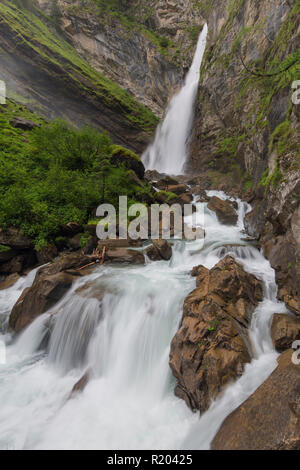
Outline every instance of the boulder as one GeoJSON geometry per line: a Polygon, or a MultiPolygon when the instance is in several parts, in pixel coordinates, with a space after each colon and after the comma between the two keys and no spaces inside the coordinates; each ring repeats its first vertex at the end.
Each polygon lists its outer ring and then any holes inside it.
{"type": "Polygon", "coordinates": [[[145,251],[146,256],[152,261],[161,261],[162,259],[159,251],[154,245],[150,245],[145,251]]]}
{"type": "Polygon", "coordinates": [[[155,185],[158,189],[162,190],[166,190],[168,186],[174,185],[172,186],[178,185],[178,181],[176,179],[169,176],[165,176],[162,178],[158,179],[157,183],[155,185]]]}
{"type": "Polygon", "coordinates": [[[5,230],[1,229],[0,230],[0,244],[6,246],[8,246],[13,249],[20,250],[26,250],[31,248],[32,244],[31,240],[27,237],[21,234],[20,231],[14,228],[10,228],[5,230]]]}
{"type": "Polygon", "coordinates": [[[68,291],[72,284],[74,277],[69,274],[60,272],[60,273],[43,277],[43,278],[35,280],[32,286],[24,290],[14,306],[9,317],[9,325],[12,330],[18,333],[28,326],[32,321],[55,305],[65,294],[68,291]]]}
{"type": "Polygon", "coordinates": [[[116,263],[121,263],[141,265],[145,264],[145,260],[144,256],[142,252],[127,248],[123,247],[107,248],[105,255],[105,262],[116,263]]]}
{"type": "Polygon", "coordinates": [[[139,157],[134,153],[129,150],[124,148],[120,146],[115,145],[112,150],[111,163],[114,165],[123,165],[130,170],[133,170],[140,179],[144,179],[145,169],[144,165],[139,157]]]}
{"type": "Polygon", "coordinates": [[[14,273],[3,278],[0,282],[0,290],[2,290],[7,289],[15,284],[20,278],[20,277],[18,273],[14,273]]]}
{"type": "Polygon", "coordinates": [[[181,326],[171,342],[170,361],[170,366],[177,381],[175,393],[178,397],[183,398],[191,409],[203,412],[208,409],[210,404],[230,381],[234,380],[243,373],[245,364],[250,361],[247,329],[251,321],[252,314],[263,297],[262,283],[251,274],[245,272],[242,266],[229,255],[210,270],[202,266],[193,269],[193,274],[197,276],[197,288],[185,299],[181,326]]]}
{"type": "Polygon", "coordinates": [[[23,271],[23,267],[25,262],[25,257],[20,254],[15,256],[5,263],[1,263],[0,268],[0,272],[6,274],[10,274],[19,273],[19,274],[23,271]]]}
{"type": "Polygon", "coordinates": [[[175,184],[177,185],[173,185],[167,186],[166,191],[171,192],[177,195],[180,195],[186,193],[188,191],[188,187],[186,185],[182,184],[175,184]]]}
{"type": "Polygon", "coordinates": [[[83,392],[83,391],[87,385],[90,379],[91,371],[89,370],[87,370],[84,374],[75,384],[72,389],[71,393],[70,398],[72,398],[79,393],[83,392]]]}
{"type": "Polygon", "coordinates": [[[245,402],[226,418],[212,443],[212,450],[300,450],[300,365],[295,365],[292,361],[293,350],[288,350],[281,355],[278,361],[278,367],[270,376],[245,402]]]}
{"type": "Polygon", "coordinates": [[[161,239],[157,239],[159,240],[152,240],[153,245],[147,248],[146,253],[149,258],[153,261],[164,260],[170,260],[172,256],[172,248],[170,244],[167,240],[161,239]]]}
{"type": "Polygon", "coordinates": [[[58,255],[58,251],[55,245],[48,245],[43,247],[38,251],[36,252],[37,260],[39,264],[45,264],[50,262],[58,255]]]}
{"type": "Polygon", "coordinates": [[[231,203],[228,201],[221,200],[220,198],[214,196],[210,200],[208,204],[208,209],[209,209],[214,212],[215,212],[220,222],[225,225],[236,225],[236,224],[238,220],[238,215],[236,211],[233,207],[231,203]]]}
{"type": "Polygon", "coordinates": [[[40,125],[29,120],[25,119],[21,117],[14,117],[10,122],[11,126],[15,128],[18,128],[24,130],[32,130],[40,125]]]}
{"type": "Polygon", "coordinates": [[[286,350],[291,348],[294,341],[300,340],[300,319],[290,316],[292,315],[278,314],[274,314],[272,324],[271,330],[271,334],[274,346],[278,352],[282,352],[286,350]]]}
{"type": "Polygon", "coordinates": [[[186,193],[179,195],[176,202],[182,206],[182,208],[185,204],[189,204],[193,201],[193,197],[191,193],[186,193]]]}
{"type": "Polygon", "coordinates": [[[79,223],[70,221],[61,228],[61,234],[68,237],[71,237],[79,233],[83,232],[83,226],[80,224],[79,223]]]}
{"type": "Polygon", "coordinates": [[[61,256],[56,260],[50,264],[47,265],[40,268],[37,272],[35,280],[39,280],[45,277],[65,271],[75,270],[87,265],[92,262],[97,260],[99,258],[96,256],[86,255],[81,251],[65,254],[61,256]]]}

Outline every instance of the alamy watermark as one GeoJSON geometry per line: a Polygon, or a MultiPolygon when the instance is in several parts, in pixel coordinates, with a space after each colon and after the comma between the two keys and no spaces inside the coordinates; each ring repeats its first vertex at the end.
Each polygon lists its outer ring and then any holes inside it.
{"type": "Polygon", "coordinates": [[[296,350],[295,351],[292,356],[292,360],[293,364],[298,365],[300,365],[300,340],[296,340],[298,341],[294,341],[294,343],[292,345],[292,349],[296,350]]]}
{"type": "Polygon", "coordinates": [[[194,204],[186,204],[182,206],[178,204],[169,205],[167,204],[154,204],[149,207],[143,204],[134,204],[128,207],[128,200],[127,196],[120,196],[118,211],[112,204],[102,204],[97,209],[96,214],[101,220],[97,225],[96,231],[98,238],[102,240],[111,239],[127,239],[128,237],[134,240],[143,239],[141,240],[154,239],[169,239],[204,240],[204,206],[202,205],[195,210],[194,204]]]}
{"type": "Polygon", "coordinates": [[[0,104],[6,104],[6,85],[4,81],[0,80],[0,104]]]}
{"type": "Polygon", "coordinates": [[[298,105],[300,104],[300,80],[297,80],[292,83],[292,90],[295,90],[292,95],[292,100],[293,104],[298,105]]]}
{"type": "Polygon", "coordinates": [[[0,365],[2,365],[6,364],[6,346],[4,341],[2,340],[0,340],[0,365]]]}

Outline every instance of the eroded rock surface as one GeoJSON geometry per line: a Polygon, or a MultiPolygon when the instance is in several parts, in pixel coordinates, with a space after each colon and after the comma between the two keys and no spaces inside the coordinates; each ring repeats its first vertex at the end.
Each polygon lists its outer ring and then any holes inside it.
{"type": "Polygon", "coordinates": [[[277,368],[265,382],[236,410],[227,417],[212,443],[212,450],[300,450],[300,365],[293,364],[292,359],[293,350],[288,350],[280,356],[277,368]]]}
{"type": "Polygon", "coordinates": [[[251,320],[251,316],[262,297],[262,284],[252,275],[244,271],[241,265],[228,255],[222,260],[210,271],[202,266],[195,268],[193,274],[197,276],[197,287],[186,299],[184,303],[182,321],[179,329],[172,341],[170,355],[170,365],[173,373],[177,380],[175,394],[184,400],[193,409],[198,409],[202,412],[208,408],[212,399],[216,398],[226,384],[234,380],[243,373],[244,365],[250,361],[250,355],[247,329],[251,320]]]}

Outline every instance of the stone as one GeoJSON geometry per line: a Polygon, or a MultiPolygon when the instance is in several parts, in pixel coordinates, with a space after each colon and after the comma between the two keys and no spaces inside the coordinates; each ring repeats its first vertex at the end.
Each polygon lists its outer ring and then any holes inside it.
{"type": "Polygon", "coordinates": [[[40,279],[36,279],[31,287],[25,289],[17,301],[12,310],[9,319],[9,326],[14,332],[19,333],[31,323],[36,318],[54,306],[65,294],[70,288],[75,278],[69,274],[61,272],[53,275],[46,276],[40,279]]]}
{"type": "Polygon", "coordinates": [[[279,357],[278,366],[270,376],[245,402],[226,418],[214,439],[211,446],[213,450],[300,450],[300,365],[293,364],[292,359],[293,350],[287,350],[279,357]]]}
{"type": "Polygon", "coordinates": [[[228,255],[210,270],[202,266],[193,268],[193,275],[197,277],[197,288],[184,300],[183,315],[180,327],[172,340],[170,354],[170,367],[177,381],[175,394],[184,400],[191,409],[203,412],[208,409],[212,400],[216,398],[226,385],[235,380],[242,374],[246,363],[250,362],[248,332],[252,314],[263,297],[262,283],[251,274],[245,272],[241,265],[228,255]]]}
{"type": "Polygon", "coordinates": [[[37,260],[39,264],[45,264],[50,262],[54,260],[58,254],[58,251],[55,245],[48,245],[44,247],[43,247],[38,251],[36,252],[37,260]]]}
{"type": "Polygon", "coordinates": [[[300,339],[300,319],[292,316],[288,314],[274,314],[272,322],[271,330],[271,334],[274,346],[278,352],[282,352],[288,349],[292,348],[293,342],[300,339]]]}
{"type": "Polygon", "coordinates": [[[162,259],[166,260],[170,260],[172,256],[172,248],[170,244],[167,240],[161,239],[157,239],[159,240],[152,240],[152,242],[155,247],[159,252],[162,259]]]}
{"type": "Polygon", "coordinates": [[[15,128],[18,128],[24,130],[32,130],[35,128],[39,127],[39,124],[33,122],[29,120],[25,119],[21,117],[14,117],[10,122],[11,126],[15,128]]]}
{"type": "Polygon", "coordinates": [[[6,246],[8,246],[13,249],[20,250],[26,250],[32,248],[32,244],[31,240],[27,237],[21,234],[20,231],[14,228],[10,228],[6,230],[0,229],[0,244],[6,246]]]}
{"type": "Polygon", "coordinates": [[[209,209],[214,212],[215,212],[220,222],[225,225],[236,225],[236,224],[238,220],[238,215],[236,211],[228,201],[224,201],[219,198],[214,196],[210,200],[208,204],[208,209],[209,209]]]}

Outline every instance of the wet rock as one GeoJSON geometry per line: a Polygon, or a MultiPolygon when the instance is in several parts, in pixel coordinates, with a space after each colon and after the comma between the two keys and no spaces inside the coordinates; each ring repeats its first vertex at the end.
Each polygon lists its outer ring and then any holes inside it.
{"type": "Polygon", "coordinates": [[[27,237],[22,235],[19,230],[12,228],[10,228],[6,230],[0,229],[0,244],[5,245],[3,246],[8,246],[13,249],[20,250],[26,250],[31,248],[32,244],[31,240],[27,237]]]}
{"type": "Polygon", "coordinates": [[[121,263],[141,265],[145,264],[145,259],[143,253],[132,249],[125,248],[119,247],[121,248],[114,247],[116,248],[110,248],[106,251],[105,256],[105,262],[116,263],[121,263]]]}
{"type": "Polygon", "coordinates": [[[51,262],[58,254],[58,250],[57,250],[56,246],[52,245],[48,245],[44,247],[43,247],[38,251],[36,253],[38,263],[43,264],[51,262]]]}
{"type": "Polygon", "coordinates": [[[97,259],[97,256],[92,256],[83,254],[81,250],[78,252],[70,253],[61,255],[60,258],[49,264],[40,268],[37,272],[35,280],[39,280],[45,277],[65,271],[75,270],[87,265],[97,259]]]}
{"type": "Polygon", "coordinates": [[[169,176],[164,176],[163,178],[159,178],[156,184],[155,185],[158,189],[163,190],[168,190],[166,189],[170,186],[176,186],[178,185],[178,181],[174,178],[169,176]]]}
{"type": "Polygon", "coordinates": [[[146,170],[145,172],[144,179],[149,182],[151,182],[153,183],[158,181],[162,179],[167,175],[163,174],[162,174],[155,170],[146,170]]]}
{"type": "Polygon", "coordinates": [[[70,398],[75,397],[73,396],[77,394],[83,392],[89,381],[90,380],[91,372],[90,370],[87,370],[83,376],[77,381],[72,390],[70,398]]]}
{"type": "Polygon", "coordinates": [[[162,260],[160,259],[166,260],[170,260],[172,256],[172,248],[170,244],[167,240],[162,239],[158,239],[156,240],[152,240],[153,246],[150,246],[146,251],[147,256],[153,261],[162,260]]]}
{"type": "Polygon", "coordinates": [[[79,233],[83,232],[83,226],[80,224],[76,222],[71,222],[71,221],[62,227],[61,231],[62,235],[66,236],[71,237],[79,233]]]}
{"type": "Polygon", "coordinates": [[[293,350],[288,350],[281,355],[278,362],[278,366],[268,379],[238,408],[226,418],[212,443],[212,450],[300,450],[300,365],[293,364],[292,359],[293,350]]]}
{"type": "Polygon", "coordinates": [[[69,274],[60,272],[60,273],[43,277],[43,278],[35,280],[32,287],[25,289],[11,311],[9,319],[9,325],[11,329],[17,333],[21,332],[25,328],[36,318],[51,308],[62,298],[72,285],[74,277],[69,274]]]}
{"type": "Polygon", "coordinates": [[[222,391],[226,384],[234,380],[242,374],[246,363],[250,361],[248,334],[248,329],[252,314],[263,297],[262,288],[262,283],[251,274],[245,272],[240,264],[228,255],[210,271],[202,266],[193,268],[193,275],[197,276],[197,288],[185,299],[181,326],[171,342],[170,365],[177,382],[175,393],[178,397],[184,399],[190,408],[205,411],[209,406],[211,401],[222,391]]]}
{"type": "Polygon", "coordinates": [[[16,117],[10,121],[11,126],[15,128],[18,128],[24,130],[32,130],[37,127],[39,127],[39,125],[29,120],[27,120],[21,117],[16,117]]]}
{"type": "Polygon", "coordinates": [[[18,273],[14,273],[14,274],[9,275],[0,280],[0,290],[2,290],[7,289],[15,284],[20,278],[19,274],[18,273]]]}
{"type": "Polygon", "coordinates": [[[300,340],[300,319],[290,316],[292,315],[278,314],[274,314],[272,324],[271,330],[271,334],[274,346],[278,352],[282,352],[292,347],[294,341],[300,340]]]}
{"type": "Polygon", "coordinates": [[[191,193],[186,193],[179,195],[176,201],[179,204],[183,207],[185,204],[189,204],[193,201],[193,197],[191,193]]]}
{"type": "Polygon", "coordinates": [[[177,185],[173,185],[167,186],[166,190],[169,192],[171,192],[177,195],[180,195],[186,193],[188,191],[188,187],[186,185],[182,184],[175,184],[177,185]]]}
{"type": "Polygon", "coordinates": [[[232,206],[230,202],[221,200],[217,197],[213,196],[210,200],[208,204],[208,208],[212,211],[215,212],[220,222],[225,225],[236,225],[236,224],[238,220],[238,215],[236,211],[232,206]]]}

